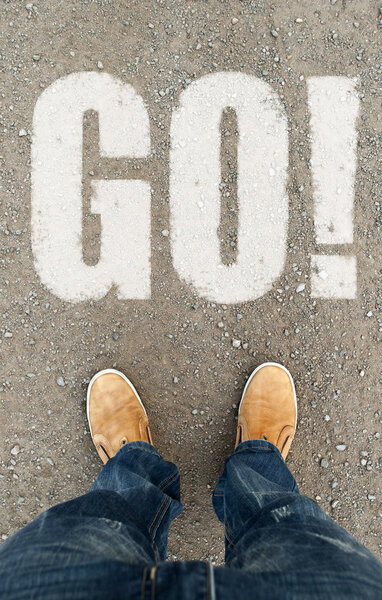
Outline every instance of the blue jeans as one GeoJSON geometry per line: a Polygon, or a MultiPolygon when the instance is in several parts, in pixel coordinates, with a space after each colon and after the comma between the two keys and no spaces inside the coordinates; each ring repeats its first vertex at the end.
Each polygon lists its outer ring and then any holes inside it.
{"type": "Polygon", "coordinates": [[[213,496],[213,504],[218,517],[225,525],[226,567],[215,567],[205,562],[165,562],[168,533],[171,521],[181,512],[179,471],[174,464],[164,461],[154,447],[144,442],[134,442],[125,446],[106,464],[89,493],[51,508],[7,540],[0,548],[0,598],[5,600],[58,599],[76,600],[87,599],[189,600],[194,599],[227,600],[260,598],[349,599],[382,598],[382,566],[376,557],[328,517],[315,502],[299,493],[297,485],[276,447],[264,440],[250,440],[239,445],[228,459],[213,496]]]}

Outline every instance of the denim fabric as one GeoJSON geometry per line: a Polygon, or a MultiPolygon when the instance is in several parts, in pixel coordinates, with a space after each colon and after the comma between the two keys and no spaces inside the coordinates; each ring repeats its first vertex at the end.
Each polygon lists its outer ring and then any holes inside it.
{"type": "Polygon", "coordinates": [[[8,600],[53,599],[192,600],[202,598],[213,600],[269,598],[302,599],[382,598],[382,565],[372,554],[322,512],[316,503],[301,495],[277,448],[262,439],[241,443],[228,459],[213,496],[213,503],[218,517],[226,526],[226,567],[216,567],[204,562],[164,562],[170,523],[181,511],[178,469],[171,463],[165,462],[149,443],[137,442],[126,445],[105,466],[88,494],[54,507],[41,515],[6,541],[0,548],[0,598],[8,600]]]}
{"type": "Polygon", "coordinates": [[[382,598],[382,565],[373,554],[323,512],[316,502],[305,496],[300,495],[296,481],[286,466],[279,450],[266,440],[251,440],[240,444],[226,462],[225,467],[213,494],[213,504],[218,518],[225,526],[226,565],[242,574],[259,575],[254,580],[259,587],[264,584],[269,588],[261,598],[382,598]]]}

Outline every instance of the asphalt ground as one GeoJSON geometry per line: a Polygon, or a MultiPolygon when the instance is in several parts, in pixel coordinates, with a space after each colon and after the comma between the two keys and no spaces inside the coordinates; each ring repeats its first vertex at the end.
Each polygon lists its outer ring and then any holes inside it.
{"type": "MultiPolygon", "coordinates": [[[[237,408],[243,386],[252,369],[265,361],[283,362],[295,378],[300,419],[288,463],[303,493],[317,500],[325,511],[381,557],[381,303],[381,68],[381,15],[378,3],[369,0],[265,1],[49,1],[1,1],[0,112],[0,305],[0,534],[3,540],[48,507],[87,492],[102,466],[90,439],[86,418],[86,385],[97,370],[113,367],[124,371],[138,389],[149,413],[154,442],[165,458],[176,462],[181,469],[184,512],[171,527],[169,558],[223,560],[223,532],[211,508],[211,492],[227,456],[234,446],[237,408]],[[170,124],[183,92],[205,75],[221,72],[248,74],[268,84],[279,99],[287,119],[288,161],[286,188],[289,200],[288,229],[283,270],[262,297],[231,304],[208,299],[180,276],[172,258],[170,204],[170,124]],[[150,131],[150,151],[147,159],[102,158],[99,148],[99,122],[94,111],[85,114],[83,132],[83,254],[87,265],[98,263],[101,239],[100,221],[90,210],[91,180],[140,178],[151,185],[151,297],[119,299],[115,285],[104,297],[72,302],[55,295],[38,275],[31,237],[31,150],[34,110],[41,93],[60,78],[83,71],[107,74],[134,87],[146,105],[150,131]],[[314,77],[344,77],[355,82],[359,103],[356,124],[356,163],[354,177],[353,242],[331,247],[330,253],[355,257],[357,272],[355,298],[314,298],[311,287],[311,256],[326,252],[316,241],[310,112],[307,81],[314,77]]],[[[228,265],[237,256],[236,147],[238,133],[234,115],[227,111],[222,126],[222,179],[229,193],[221,224],[221,254],[228,265]]],[[[56,281],[70,290],[64,247],[56,257],[56,281]]]]}

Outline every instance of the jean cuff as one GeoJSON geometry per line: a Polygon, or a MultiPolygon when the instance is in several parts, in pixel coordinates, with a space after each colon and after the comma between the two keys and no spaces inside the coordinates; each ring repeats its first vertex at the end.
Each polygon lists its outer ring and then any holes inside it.
{"type": "Polygon", "coordinates": [[[233,455],[249,449],[263,450],[268,452],[271,451],[275,452],[281,459],[284,463],[285,462],[279,449],[275,445],[268,441],[263,439],[252,439],[239,443],[235,449],[233,455]]]}
{"type": "Polygon", "coordinates": [[[134,441],[126,444],[121,447],[115,456],[119,455],[126,452],[138,449],[148,452],[157,456],[162,457],[153,445],[147,442],[143,441],[134,441]]]}

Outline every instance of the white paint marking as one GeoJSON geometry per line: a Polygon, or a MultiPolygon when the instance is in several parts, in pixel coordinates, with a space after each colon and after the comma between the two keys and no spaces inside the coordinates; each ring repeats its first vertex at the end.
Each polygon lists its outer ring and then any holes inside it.
{"type": "Polygon", "coordinates": [[[93,182],[92,186],[94,194],[91,201],[92,212],[100,214],[102,225],[102,241],[100,261],[97,266],[107,272],[111,281],[118,286],[117,295],[119,299],[137,298],[144,299],[150,297],[150,209],[150,198],[151,192],[149,183],[137,180],[128,181],[124,180],[102,180],[93,182]]]}
{"type": "Polygon", "coordinates": [[[150,298],[150,186],[143,181],[100,181],[92,185],[97,195],[92,200],[93,209],[100,213],[102,223],[101,258],[96,266],[87,266],[82,259],[82,125],[84,112],[91,109],[99,112],[100,154],[106,157],[143,157],[148,155],[150,148],[149,119],[143,100],[130,85],[125,84],[105,73],[84,72],[70,75],[56,81],[43,92],[36,103],[33,122],[32,166],[32,244],[36,269],[43,283],[61,299],[72,302],[102,298],[116,283],[119,298],[150,298]]]}
{"type": "MultiPolygon", "coordinates": [[[[317,242],[321,244],[353,244],[353,207],[357,141],[356,122],[359,106],[359,100],[355,88],[355,81],[345,77],[312,77],[307,80],[311,118],[312,142],[312,164],[315,210],[314,216],[317,242]]],[[[325,286],[322,278],[312,271],[312,296],[319,297],[354,298],[356,294],[356,257],[323,256],[324,261],[319,261],[316,255],[312,260],[312,269],[320,262],[328,267],[321,272],[326,273],[325,286]],[[344,264],[350,269],[348,273],[341,273],[344,264]]]]}
{"type": "Polygon", "coordinates": [[[287,175],[288,149],[286,118],[280,101],[268,84],[250,75],[225,72],[205,76],[191,84],[180,96],[180,106],[173,114],[171,129],[170,192],[171,216],[171,239],[174,265],[180,276],[188,283],[193,285],[201,295],[219,303],[235,303],[253,300],[266,293],[281,273],[285,263],[288,214],[288,201],[285,188],[287,175]],[[238,257],[235,265],[222,264],[217,232],[220,220],[220,123],[222,112],[228,106],[236,111],[239,131],[238,154],[238,202],[239,206],[238,257]]]}

